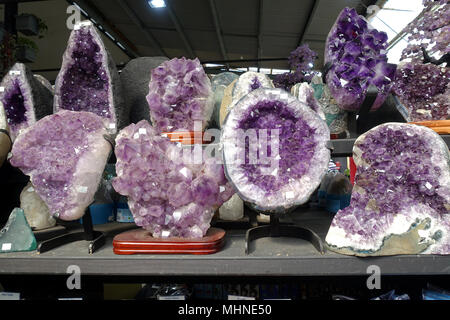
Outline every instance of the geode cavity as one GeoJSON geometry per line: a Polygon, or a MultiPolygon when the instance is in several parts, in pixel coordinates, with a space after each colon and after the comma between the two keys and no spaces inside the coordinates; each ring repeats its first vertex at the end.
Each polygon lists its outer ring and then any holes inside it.
{"type": "Polygon", "coordinates": [[[102,118],[90,112],[60,110],[59,113],[45,117],[27,129],[18,137],[13,146],[11,164],[21,169],[25,174],[29,176],[36,192],[47,205],[51,214],[63,220],[76,220],[83,216],[86,208],[91,204],[98,186],[111,149],[110,143],[105,140],[104,136],[107,132],[102,118]]]}
{"type": "Polygon", "coordinates": [[[70,36],[63,58],[62,66],[55,83],[55,90],[54,109],[57,113],[60,109],[75,111],[88,111],[102,117],[109,132],[114,133],[129,123],[129,111],[123,102],[120,79],[115,64],[102,41],[93,24],[88,21],[83,21],[76,24],[70,36]]]}
{"type": "Polygon", "coordinates": [[[416,125],[396,123],[386,123],[372,129],[358,138],[354,144],[353,157],[357,166],[357,172],[350,205],[336,214],[327,235],[326,240],[331,250],[345,254],[361,256],[407,254],[450,254],[450,154],[447,146],[437,133],[428,128],[416,125]]]}
{"type": "Polygon", "coordinates": [[[164,62],[158,67],[152,70],[147,99],[150,110],[150,115],[152,123],[158,132],[191,131],[203,130],[208,124],[212,115],[214,104],[214,99],[210,81],[197,58],[193,60],[183,58],[175,58],[168,61],[164,62]],[[200,128],[193,127],[195,122],[200,123],[200,128]]]}
{"type": "Polygon", "coordinates": [[[14,142],[19,133],[43,117],[52,113],[53,105],[53,95],[51,91],[33,76],[28,67],[21,63],[15,63],[4,77],[0,85],[0,100],[3,105],[10,130],[10,136],[14,142]]]}
{"type": "Polygon", "coordinates": [[[381,106],[391,89],[395,75],[396,65],[387,63],[386,49],[388,44],[386,33],[377,31],[371,27],[363,17],[358,15],[355,9],[344,8],[339,15],[328,35],[325,47],[325,64],[330,66],[326,76],[326,81],[331,93],[340,107],[345,110],[355,111],[359,109],[366,96],[368,87],[372,84],[378,89],[378,95],[371,108],[372,112],[381,106]]]}
{"type": "Polygon", "coordinates": [[[182,148],[180,144],[173,144],[167,137],[161,136],[159,132],[146,121],[143,120],[136,124],[132,124],[122,130],[116,138],[116,145],[115,152],[117,159],[116,171],[118,176],[113,182],[113,186],[117,192],[128,197],[128,203],[136,224],[151,232],[154,237],[171,237],[200,238],[204,236],[209,228],[214,211],[232,196],[234,191],[227,182],[223,170],[223,166],[214,158],[202,158],[201,144],[196,146],[201,161],[196,161],[191,155],[191,149],[182,148]]]}
{"type": "Polygon", "coordinates": [[[330,150],[326,148],[330,135],[327,125],[313,110],[282,89],[269,89],[261,88],[253,91],[242,98],[231,110],[224,122],[221,140],[223,144],[223,151],[226,175],[237,191],[242,199],[254,206],[257,210],[272,212],[283,212],[295,206],[306,202],[311,194],[318,186],[327,170],[330,157],[330,150]]]}

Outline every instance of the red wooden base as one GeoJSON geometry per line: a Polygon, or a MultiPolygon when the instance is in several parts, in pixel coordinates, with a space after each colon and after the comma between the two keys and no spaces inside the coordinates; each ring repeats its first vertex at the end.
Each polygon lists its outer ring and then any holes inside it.
{"type": "Polygon", "coordinates": [[[113,250],[115,254],[210,254],[220,251],[224,244],[225,231],[223,229],[215,228],[210,228],[204,238],[197,239],[177,238],[153,238],[148,231],[142,229],[126,231],[115,236],[113,240],[113,250]]]}

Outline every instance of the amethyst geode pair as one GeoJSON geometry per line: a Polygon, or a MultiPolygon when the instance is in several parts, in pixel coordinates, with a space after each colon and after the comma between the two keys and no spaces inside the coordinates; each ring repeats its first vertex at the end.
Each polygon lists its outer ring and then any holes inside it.
{"type": "Polygon", "coordinates": [[[93,24],[89,21],[82,21],[75,25],[68,41],[68,45],[64,54],[61,69],[55,83],[54,111],[64,110],[79,111],[88,111],[102,117],[109,132],[114,133],[129,123],[129,111],[123,102],[120,79],[115,64],[103,43],[93,24]]]}
{"type": "Polygon", "coordinates": [[[53,95],[49,88],[41,83],[24,64],[16,62],[4,77],[0,85],[0,100],[3,105],[10,131],[11,140],[15,140],[19,133],[43,117],[52,113],[53,105],[53,95]]]}
{"type": "Polygon", "coordinates": [[[363,17],[358,15],[355,9],[344,8],[341,12],[328,35],[325,47],[325,64],[329,64],[330,67],[326,75],[326,81],[331,93],[339,106],[345,110],[358,111],[365,98],[369,85],[374,85],[378,90],[378,95],[371,108],[372,112],[381,106],[391,89],[395,74],[396,65],[387,63],[386,49],[387,45],[387,34],[371,28],[363,17]]]}
{"type": "Polygon", "coordinates": [[[153,237],[162,238],[169,237],[200,238],[205,235],[210,226],[210,222],[215,211],[219,207],[233,195],[234,191],[228,183],[225,177],[222,164],[215,158],[208,158],[200,145],[183,147],[179,144],[172,143],[167,137],[161,136],[157,129],[152,127],[147,121],[143,120],[135,124],[131,124],[120,132],[116,138],[116,145],[115,152],[117,159],[116,169],[117,177],[113,182],[113,186],[117,192],[128,197],[128,203],[136,224],[149,231],[153,237]]]}
{"type": "Polygon", "coordinates": [[[283,212],[307,201],[312,193],[318,186],[327,170],[330,157],[330,151],[327,147],[330,134],[326,123],[309,107],[282,89],[274,89],[260,88],[251,92],[238,101],[228,114],[223,125],[221,141],[223,145],[223,153],[226,175],[241,197],[256,209],[265,212],[283,212]]]}
{"type": "Polygon", "coordinates": [[[361,136],[356,140],[353,151],[357,172],[350,205],[337,213],[327,234],[326,241],[331,250],[341,253],[360,256],[428,253],[426,254],[450,254],[450,156],[448,148],[444,141],[432,130],[421,126],[397,123],[388,123],[376,127],[361,136]]]}
{"type": "Polygon", "coordinates": [[[83,216],[86,208],[91,204],[100,181],[103,170],[112,148],[110,143],[105,140],[104,136],[107,132],[102,118],[90,112],[62,110],[58,113],[43,118],[23,131],[17,138],[13,146],[11,164],[21,169],[25,174],[29,175],[36,192],[47,205],[51,214],[63,220],[76,220],[83,216]]]}
{"type": "Polygon", "coordinates": [[[212,116],[214,105],[214,96],[212,90],[210,81],[203,69],[198,59],[191,60],[183,58],[175,58],[165,62],[151,71],[151,77],[147,99],[150,110],[150,115],[152,123],[158,132],[191,131],[200,131],[206,128],[212,116]],[[194,125],[197,121],[198,127],[194,125]]]}

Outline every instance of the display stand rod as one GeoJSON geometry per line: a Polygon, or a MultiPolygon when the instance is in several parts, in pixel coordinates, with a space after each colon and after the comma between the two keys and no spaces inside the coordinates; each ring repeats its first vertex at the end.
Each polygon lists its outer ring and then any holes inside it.
{"type": "Polygon", "coordinates": [[[251,242],[257,239],[265,237],[286,237],[299,238],[311,242],[316,249],[322,254],[326,253],[325,252],[325,248],[322,241],[318,235],[310,229],[303,227],[295,225],[288,225],[280,224],[278,215],[276,213],[270,217],[270,224],[268,225],[255,227],[250,229],[246,231],[245,246],[245,254],[248,255],[249,253],[249,247],[251,242]]]}
{"type": "Polygon", "coordinates": [[[88,207],[85,214],[82,219],[83,231],[79,232],[74,232],[66,234],[44,241],[40,243],[37,249],[38,254],[49,251],[59,246],[74,242],[83,240],[86,241],[90,241],[88,251],[90,255],[105,244],[105,237],[103,233],[99,231],[94,231],[93,226],[92,219],[89,207],[88,207]]]}

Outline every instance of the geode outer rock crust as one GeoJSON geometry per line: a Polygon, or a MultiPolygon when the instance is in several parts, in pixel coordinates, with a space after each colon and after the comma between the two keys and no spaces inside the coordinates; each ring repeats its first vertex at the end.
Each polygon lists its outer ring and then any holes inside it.
{"type": "Polygon", "coordinates": [[[355,9],[344,8],[339,15],[328,35],[325,47],[325,64],[332,63],[326,75],[326,82],[334,98],[342,109],[352,111],[358,110],[365,98],[368,87],[372,84],[378,88],[378,95],[371,108],[372,111],[377,110],[382,104],[390,92],[395,75],[396,65],[387,63],[386,49],[387,45],[387,34],[372,28],[363,17],[358,15],[355,9]]]}
{"type": "Polygon", "coordinates": [[[433,64],[413,63],[400,63],[396,72],[396,76],[393,90],[397,96],[401,103],[399,110],[407,121],[416,121],[443,120],[450,119],[450,67],[438,66],[433,64]]]}
{"type": "Polygon", "coordinates": [[[227,100],[221,105],[220,118],[222,123],[229,112],[240,99],[249,93],[259,88],[274,88],[274,85],[272,81],[266,74],[250,71],[248,71],[239,76],[236,82],[232,87],[231,97],[231,101],[227,100]]]}
{"type": "Polygon", "coordinates": [[[291,94],[301,101],[303,103],[308,106],[315,112],[319,115],[321,119],[326,120],[325,115],[319,103],[316,99],[315,96],[315,92],[312,86],[305,82],[301,83],[299,83],[294,85],[291,89],[291,94]]]}
{"type": "Polygon", "coordinates": [[[222,72],[212,78],[211,85],[212,83],[212,89],[214,93],[215,102],[214,109],[212,117],[213,123],[216,127],[220,128],[220,109],[221,107],[225,89],[235,80],[239,78],[237,74],[230,72],[222,72]]]}
{"type": "Polygon", "coordinates": [[[4,77],[0,85],[0,100],[3,105],[10,130],[10,136],[14,142],[19,133],[43,117],[52,113],[53,107],[53,95],[50,90],[34,77],[30,69],[25,65],[21,63],[15,63],[4,77]]]}
{"type": "Polygon", "coordinates": [[[113,134],[129,123],[129,111],[123,101],[121,84],[115,63],[112,59],[94,25],[89,21],[82,21],[76,24],[70,35],[60,71],[55,82],[54,112],[58,112],[60,109],[75,111],[88,111],[102,117],[109,132],[113,134]]]}
{"type": "Polygon", "coordinates": [[[273,89],[261,88],[253,91],[245,96],[232,108],[223,125],[221,141],[223,145],[223,153],[226,175],[237,191],[240,197],[258,210],[268,212],[283,212],[307,201],[312,193],[319,185],[327,170],[330,157],[330,151],[327,147],[330,135],[327,125],[313,110],[282,89],[273,89]]]}
{"type": "Polygon", "coordinates": [[[36,192],[32,184],[28,183],[21,192],[20,197],[20,208],[24,211],[27,221],[31,228],[35,230],[39,230],[47,228],[52,227],[56,224],[56,220],[51,216],[47,205],[45,203],[39,196],[36,192]]]}
{"type": "Polygon", "coordinates": [[[2,103],[0,99],[0,167],[2,166],[11,148],[12,144],[12,142],[9,135],[9,127],[7,121],[6,114],[4,110],[2,103]]]}
{"type": "Polygon", "coordinates": [[[160,65],[164,62],[170,60],[166,57],[160,56],[154,57],[141,57],[130,60],[121,71],[120,76],[126,108],[130,111],[130,122],[136,123],[143,119],[150,121],[149,106],[145,96],[148,94],[149,84],[151,77],[151,71],[160,65]]]}
{"type": "Polygon", "coordinates": [[[76,220],[83,216],[86,208],[91,204],[100,182],[103,171],[112,148],[110,143],[104,137],[107,132],[102,118],[90,112],[61,110],[59,113],[45,117],[27,129],[18,137],[13,146],[11,164],[21,169],[25,174],[29,175],[35,190],[40,197],[47,205],[52,215],[63,220],[76,220]]]}
{"type": "MultiPolygon", "coordinates": [[[[222,165],[214,158],[207,158],[203,157],[203,161],[194,162],[190,151],[179,144],[172,143],[167,137],[161,136],[159,132],[146,121],[143,120],[136,124],[132,124],[122,130],[116,138],[116,145],[115,152],[117,159],[116,169],[117,175],[113,182],[113,186],[117,192],[128,197],[128,203],[136,224],[149,231],[153,237],[162,238],[170,237],[199,238],[203,237],[209,228],[215,210],[219,207],[233,195],[234,191],[225,178],[222,165]]],[[[198,155],[203,153],[201,145],[197,145],[193,148],[200,148],[198,155]]]]}
{"type": "Polygon", "coordinates": [[[212,116],[214,105],[214,99],[210,81],[197,58],[193,60],[182,58],[175,58],[168,61],[164,62],[158,67],[152,70],[147,99],[150,110],[151,122],[158,132],[191,131],[195,131],[206,128],[212,116]],[[201,128],[194,128],[194,122],[201,122],[201,128]]]}
{"type": "Polygon", "coordinates": [[[367,256],[405,254],[450,254],[450,154],[447,146],[437,133],[428,128],[416,125],[397,123],[387,123],[378,126],[363,134],[356,140],[353,150],[353,157],[357,166],[357,172],[350,205],[336,214],[326,237],[326,242],[331,250],[348,255],[367,256]]]}

